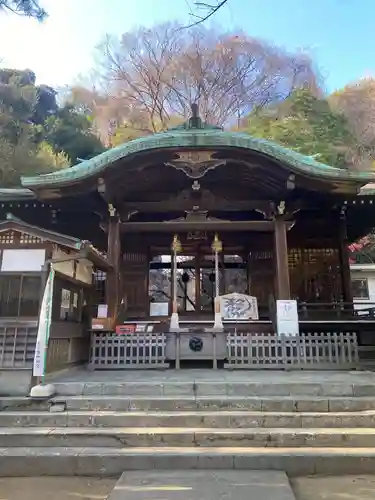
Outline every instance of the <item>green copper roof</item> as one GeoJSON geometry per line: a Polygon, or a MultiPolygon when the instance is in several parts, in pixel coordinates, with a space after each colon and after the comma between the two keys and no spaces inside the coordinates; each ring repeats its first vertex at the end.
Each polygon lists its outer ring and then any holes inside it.
{"type": "Polygon", "coordinates": [[[267,155],[282,163],[293,172],[328,180],[352,181],[360,183],[375,182],[375,173],[351,171],[333,167],[316,161],[311,157],[305,156],[270,141],[253,137],[247,134],[234,132],[226,132],[216,127],[209,126],[199,121],[192,125],[190,120],[188,124],[153,135],[133,140],[111,149],[89,160],[84,161],[72,167],[54,172],[33,177],[22,177],[22,186],[33,188],[45,186],[57,186],[79,181],[92,176],[100,175],[115,162],[136,153],[161,149],[176,148],[194,149],[199,148],[240,148],[267,155]]]}

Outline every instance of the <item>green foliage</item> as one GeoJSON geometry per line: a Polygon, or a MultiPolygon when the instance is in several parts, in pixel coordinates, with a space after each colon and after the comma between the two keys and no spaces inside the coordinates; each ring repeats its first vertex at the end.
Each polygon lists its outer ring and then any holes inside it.
{"type": "Polygon", "coordinates": [[[104,151],[104,147],[99,138],[94,135],[91,130],[92,124],[90,117],[84,113],[80,113],[72,106],[66,105],[45,121],[45,139],[52,147],[56,153],[65,152],[73,164],[77,163],[82,159],[88,159],[104,151]]]}
{"type": "Polygon", "coordinates": [[[114,147],[120,145],[124,143],[141,137],[146,136],[152,134],[148,130],[144,132],[138,128],[132,126],[126,123],[116,128],[113,134],[110,139],[111,146],[114,147]]]}
{"type": "Polygon", "coordinates": [[[46,142],[42,142],[37,149],[36,158],[40,163],[41,173],[43,173],[43,168],[47,167],[49,171],[50,170],[54,170],[71,167],[71,163],[67,155],[63,152],[55,152],[52,146],[46,142]]]}
{"type": "Polygon", "coordinates": [[[90,117],[76,110],[72,107],[65,106],[61,108],[57,105],[55,90],[48,86],[43,85],[37,86],[35,74],[29,70],[1,69],[0,74],[0,187],[18,186],[21,175],[30,175],[49,172],[61,168],[65,168],[82,159],[87,159],[101,152],[104,148],[100,141],[92,132],[90,117]]]}
{"type": "MultiPolygon", "coordinates": [[[[29,70],[24,70],[2,69],[0,72],[0,109],[1,113],[0,120],[1,133],[7,137],[12,143],[16,143],[24,128],[30,128],[31,125],[43,125],[46,119],[51,115],[57,111],[56,92],[50,86],[35,86],[36,77],[34,73],[29,70]]],[[[39,131],[35,128],[34,132],[35,134],[39,131]]]]}
{"type": "Polygon", "coordinates": [[[299,89],[291,93],[290,97],[278,106],[270,108],[264,108],[249,115],[247,125],[244,131],[255,136],[274,141],[284,146],[295,150],[303,154],[315,157],[318,161],[342,168],[348,168],[347,154],[351,147],[355,147],[356,141],[354,136],[351,132],[346,118],[341,113],[331,111],[328,101],[314,97],[307,89],[299,89]]]}
{"type": "Polygon", "coordinates": [[[34,18],[40,21],[44,20],[47,15],[46,11],[40,6],[39,0],[0,0],[0,10],[8,11],[16,14],[29,17],[34,18]]]}
{"type": "Polygon", "coordinates": [[[142,119],[144,120],[138,119],[138,121],[133,120],[132,122],[125,122],[121,125],[115,128],[113,135],[111,137],[111,146],[115,147],[131,140],[135,139],[163,131],[169,128],[176,127],[185,121],[180,117],[171,115],[163,124],[160,120],[156,120],[151,125],[150,120],[142,119]]]}

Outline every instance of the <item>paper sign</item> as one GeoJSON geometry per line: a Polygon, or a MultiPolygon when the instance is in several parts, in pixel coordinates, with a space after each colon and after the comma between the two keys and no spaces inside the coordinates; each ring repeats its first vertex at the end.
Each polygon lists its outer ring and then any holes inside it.
{"type": "Polygon", "coordinates": [[[150,316],[168,316],[169,312],[169,306],[168,302],[151,302],[150,305],[150,316]]]}
{"type": "Polygon", "coordinates": [[[280,335],[294,336],[299,334],[299,320],[298,315],[297,300],[276,300],[277,316],[277,333],[280,335]]]}
{"type": "Polygon", "coordinates": [[[100,318],[107,318],[108,314],[108,305],[106,304],[100,304],[99,306],[98,304],[97,317],[100,318]]]}

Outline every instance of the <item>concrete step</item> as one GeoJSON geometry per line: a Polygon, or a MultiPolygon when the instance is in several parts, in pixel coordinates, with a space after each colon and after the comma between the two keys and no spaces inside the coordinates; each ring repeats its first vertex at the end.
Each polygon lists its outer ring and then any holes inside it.
{"type": "Polygon", "coordinates": [[[285,471],[288,476],[296,476],[318,474],[373,474],[375,467],[375,448],[256,448],[177,447],[113,448],[86,447],[88,448],[51,447],[45,448],[17,447],[15,448],[0,448],[0,476],[17,477],[50,475],[51,476],[119,476],[125,470],[148,470],[155,469],[174,470],[205,469],[278,470],[285,471]]]}
{"type": "Polygon", "coordinates": [[[88,427],[176,427],[221,428],[244,428],[257,427],[278,428],[282,427],[295,428],[336,428],[375,427],[375,411],[351,412],[275,412],[226,410],[220,411],[190,411],[156,412],[128,411],[124,412],[108,411],[65,411],[56,413],[32,411],[6,411],[0,412],[0,427],[88,427]]]}
{"type": "Polygon", "coordinates": [[[286,428],[238,428],[234,429],[224,428],[164,428],[160,427],[154,428],[94,428],[66,427],[59,428],[37,427],[33,428],[0,428],[0,447],[101,447],[122,448],[126,447],[206,447],[292,447],[346,447],[375,448],[375,429],[371,428],[338,428],[318,429],[286,428]]]}
{"type": "Polygon", "coordinates": [[[375,384],[338,382],[330,383],[311,383],[307,382],[299,383],[289,383],[283,382],[279,383],[274,379],[270,379],[270,383],[251,382],[251,374],[248,374],[249,381],[230,382],[200,381],[179,382],[162,378],[160,381],[142,382],[58,382],[54,382],[57,394],[70,396],[81,395],[122,395],[127,396],[140,395],[153,397],[158,396],[175,396],[180,398],[186,396],[236,396],[240,397],[257,396],[292,396],[296,395],[311,396],[375,396],[375,384]]]}
{"type": "Polygon", "coordinates": [[[24,408],[28,410],[34,410],[48,409],[48,401],[37,401],[32,399],[28,397],[6,396],[0,396],[0,411],[8,409],[20,409],[24,408]]]}
{"type": "Polygon", "coordinates": [[[241,409],[258,411],[291,412],[301,411],[318,412],[334,412],[375,410],[375,397],[325,397],[303,396],[257,396],[249,397],[227,396],[202,396],[198,397],[190,396],[181,397],[165,396],[154,397],[144,396],[59,396],[51,400],[52,405],[61,405],[69,411],[95,410],[100,411],[108,410],[117,411],[146,411],[203,410],[241,409]]]}

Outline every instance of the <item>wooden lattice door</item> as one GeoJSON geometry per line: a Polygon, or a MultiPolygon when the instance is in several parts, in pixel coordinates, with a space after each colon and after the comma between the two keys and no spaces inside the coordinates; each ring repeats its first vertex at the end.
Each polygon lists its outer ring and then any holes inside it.
{"type": "Polygon", "coordinates": [[[257,297],[259,309],[266,312],[269,306],[270,297],[274,295],[275,274],[274,257],[273,252],[269,251],[254,251],[249,253],[248,258],[249,290],[250,294],[257,297]]]}
{"type": "Polygon", "coordinates": [[[148,281],[149,264],[147,253],[126,253],[123,255],[121,276],[122,278],[122,297],[125,304],[126,316],[130,318],[141,318],[149,315],[148,281]]]}
{"type": "Polygon", "coordinates": [[[339,270],[339,259],[338,250],[334,248],[291,248],[288,255],[289,268],[292,296],[302,301],[311,302],[326,302],[328,303],[340,300],[342,296],[342,285],[339,270]]]}

